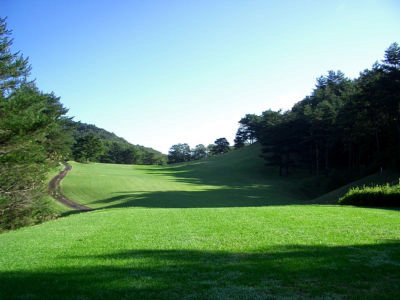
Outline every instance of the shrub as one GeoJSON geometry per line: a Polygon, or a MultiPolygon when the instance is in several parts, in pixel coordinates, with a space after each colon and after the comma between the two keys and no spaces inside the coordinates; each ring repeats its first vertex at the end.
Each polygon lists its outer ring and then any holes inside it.
{"type": "Polygon", "coordinates": [[[339,199],[338,203],[344,205],[355,205],[359,206],[380,207],[400,207],[400,183],[397,185],[391,186],[388,184],[381,186],[368,187],[364,186],[360,188],[361,187],[356,187],[349,190],[344,196],[339,199]]]}

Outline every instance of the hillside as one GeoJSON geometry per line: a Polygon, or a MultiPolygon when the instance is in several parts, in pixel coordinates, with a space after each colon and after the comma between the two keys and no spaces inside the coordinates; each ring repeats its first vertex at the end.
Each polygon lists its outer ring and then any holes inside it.
{"type": "Polygon", "coordinates": [[[126,207],[174,207],[178,208],[189,207],[225,207],[264,206],[288,204],[336,204],[338,198],[344,194],[350,187],[356,186],[380,184],[397,180],[399,173],[386,171],[383,175],[378,174],[369,176],[314,198],[314,195],[323,193],[322,183],[318,187],[318,180],[299,170],[289,176],[279,176],[276,167],[265,167],[262,159],[259,155],[261,146],[257,143],[250,146],[218,156],[202,160],[164,166],[135,166],[108,164],[83,164],[71,162],[73,168],[70,175],[62,182],[62,190],[65,195],[85,205],[95,208],[126,207]],[[102,174],[96,177],[91,174],[102,174]]]}
{"type": "Polygon", "coordinates": [[[151,148],[139,145],[134,145],[113,133],[94,125],[68,120],[65,125],[71,131],[75,144],[78,139],[83,137],[86,135],[92,135],[98,138],[102,141],[104,148],[103,154],[94,161],[109,163],[117,163],[140,164],[147,165],[156,164],[161,165],[166,163],[167,159],[167,156],[158,151],[151,148]],[[129,160],[126,159],[126,150],[130,149],[131,156],[129,160]]]}
{"type": "Polygon", "coordinates": [[[279,177],[275,169],[263,168],[258,159],[258,144],[226,154],[201,161],[167,166],[140,166],[94,163],[86,164],[72,163],[73,168],[62,183],[62,191],[73,199],[96,209],[90,212],[76,214],[66,213],[64,217],[35,226],[0,234],[0,298],[63,299],[77,298],[88,299],[217,299],[322,298],[378,298],[395,299],[400,297],[400,242],[400,215],[398,210],[375,209],[332,205],[310,205],[307,197],[298,193],[302,180],[301,176],[279,177]]]}
{"type": "Polygon", "coordinates": [[[273,169],[264,168],[262,159],[258,155],[260,146],[256,144],[251,146],[219,156],[214,157],[204,160],[166,166],[137,166],[133,167],[126,165],[122,166],[109,164],[86,164],[72,163],[73,167],[71,173],[62,183],[62,190],[65,195],[81,203],[94,208],[135,206],[136,207],[225,207],[258,206],[304,203],[306,199],[304,195],[299,195],[297,187],[303,181],[299,178],[291,178],[279,177],[273,169]]]}

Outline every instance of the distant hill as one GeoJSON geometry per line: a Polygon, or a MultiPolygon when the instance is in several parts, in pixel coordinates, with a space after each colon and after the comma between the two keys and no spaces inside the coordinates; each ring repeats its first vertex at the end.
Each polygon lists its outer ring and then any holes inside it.
{"type": "Polygon", "coordinates": [[[71,129],[72,135],[75,142],[80,138],[87,135],[92,135],[98,138],[102,141],[104,148],[104,153],[95,160],[97,161],[107,163],[128,164],[151,165],[153,164],[160,165],[166,164],[167,156],[158,151],[151,148],[140,145],[134,145],[130,143],[123,138],[118,136],[115,134],[92,124],[88,124],[80,122],[76,122],[71,120],[67,122],[66,126],[71,129]]]}

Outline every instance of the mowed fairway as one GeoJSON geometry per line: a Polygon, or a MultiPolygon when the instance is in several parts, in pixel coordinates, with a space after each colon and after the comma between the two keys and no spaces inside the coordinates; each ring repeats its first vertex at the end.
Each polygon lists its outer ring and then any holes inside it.
{"type": "Polygon", "coordinates": [[[71,199],[97,209],[91,212],[70,215],[40,225],[11,232],[0,235],[0,298],[55,299],[130,299],[135,298],[160,299],[247,299],[292,298],[378,298],[395,299],[400,297],[400,211],[392,210],[307,204],[309,199],[298,192],[301,178],[276,176],[274,169],[265,169],[257,158],[258,150],[256,146],[204,161],[166,167],[93,164],[84,165],[74,163],[72,171],[62,183],[62,191],[71,199]]]}
{"type": "Polygon", "coordinates": [[[62,182],[62,192],[68,197],[93,208],[140,207],[177,208],[257,206],[303,203],[306,198],[298,193],[297,185],[301,180],[293,178],[289,181],[277,175],[276,169],[268,170],[263,165],[263,161],[259,156],[259,144],[239,151],[232,152],[220,157],[215,157],[208,160],[162,167],[158,166],[140,166],[101,164],[84,164],[72,163],[73,168],[70,175],[62,182]]]}

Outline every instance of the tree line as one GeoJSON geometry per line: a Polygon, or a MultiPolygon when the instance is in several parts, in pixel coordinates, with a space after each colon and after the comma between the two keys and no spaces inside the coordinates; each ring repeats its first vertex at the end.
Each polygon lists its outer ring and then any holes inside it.
{"type": "Polygon", "coordinates": [[[169,150],[168,157],[168,164],[191,161],[194,160],[200,160],[209,157],[226,153],[231,150],[230,145],[226,138],[219,138],[215,140],[214,144],[210,144],[206,147],[202,144],[197,144],[192,150],[187,143],[181,143],[173,145],[169,150]]]}
{"type": "Polygon", "coordinates": [[[70,120],[66,125],[71,131],[74,142],[71,151],[71,158],[80,162],[86,162],[90,161],[95,162],[123,164],[154,165],[163,165],[167,163],[167,156],[151,148],[138,145],[133,145],[120,137],[103,129],[99,128],[94,125],[77,122],[70,120]]]}
{"type": "Polygon", "coordinates": [[[400,46],[394,42],[385,52],[384,58],[381,63],[375,63],[372,67],[361,72],[358,78],[351,80],[340,71],[329,71],[327,75],[318,78],[313,93],[295,104],[291,110],[283,112],[270,110],[264,111],[261,115],[247,114],[239,121],[240,125],[235,138],[235,149],[256,141],[262,143],[262,154],[267,165],[273,165],[278,166],[280,175],[288,175],[290,171],[296,168],[308,169],[311,174],[329,176],[338,171],[344,171],[350,177],[374,172],[383,168],[400,168],[400,46]]]}

